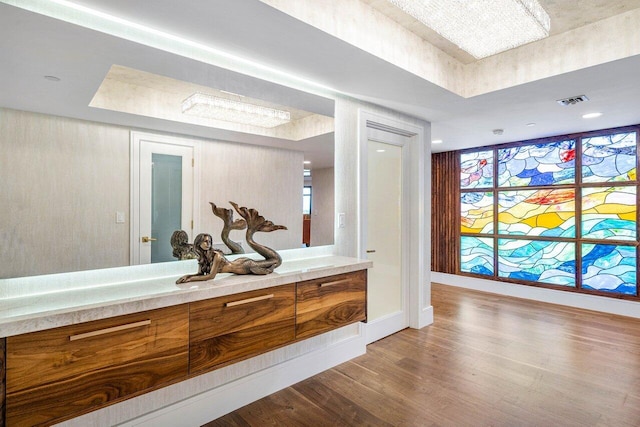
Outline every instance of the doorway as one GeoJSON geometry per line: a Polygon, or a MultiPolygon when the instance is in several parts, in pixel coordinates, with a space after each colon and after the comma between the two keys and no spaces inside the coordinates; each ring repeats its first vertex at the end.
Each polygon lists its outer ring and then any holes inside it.
{"type": "Polygon", "coordinates": [[[196,186],[196,172],[197,142],[165,136],[133,132],[132,137],[132,221],[131,243],[132,264],[143,264],[174,261],[170,239],[175,230],[185,230],[192,242],[196,225],[196,186]]]}
{"type": "Polygon", "coordinates": [[[363,221],[365,257],[373,262],[373,267],[368,271],[367,310],[367,341],[372,342],[403,329],[409,326],[408,303],[409,294],[407,280],[407,244],[408,210],[407,203],[409,199],[406,176],[407,170],[406,164],[408,152],[405,148],[405,137],[395,133],[373,128],[367,128],[366,151],[366,161],[362,164],[366,171],[366,188],[363,192],[364,221],[363,221]]]}
{"type": "MultiPolygon", "coordinates": [[[[368,139],[367,144],[368,159],[367,202],[366,210],[367,214],[367,258],[375,263],[368,280],[368,306],[367,313],[369,321],[375,321],[404,311],[403,306],[402,231],[403,227],[402,212],[402,147],[394,144],[368,139]]],[[[407,322],[401,320],[402,325],[407,322]]]]}
{"type": "Polygon", "coordinates": [[[369,111],[359,110],[359,127],[358,131],[359,151],[359,199],[358,256],[372,260],[373,266],[368,273],[368,319],[365,330],[368,344],[408,327],[420,328],[433,322],[433,310],[430,303],[428,236],[430,207],[426,194],[430,194],[429,179],[430,161],[424,135],[428,128],[369,111]],[[375,155],[390,157],[383,160],[375,155]]]}

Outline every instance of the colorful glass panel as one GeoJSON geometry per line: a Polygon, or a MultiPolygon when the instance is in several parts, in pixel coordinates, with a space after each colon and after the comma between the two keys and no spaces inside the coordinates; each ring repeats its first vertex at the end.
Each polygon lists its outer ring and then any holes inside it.
{"type": "Polygon", "coordinates": [[[461,236],[461,252],[460,267],[462,272],[493,276],[494,272],[494,263],[493,238],[482,238],[467,236],[461,236]]]}
{"type": "Polygon", "coordinates": [[[575,236],[575,189],[547,190],[531,190],[509,191],[500,192],[498,196],[498,230],[499,234],[557,237],[564,237],[571,238],[575,236]]]}
{"type": "Polygon", "coordinates": [[[582,139],[582,182],[590,182],[631,181],[636,180],[636,132],[630,132],[582,139]]]}
{"type": "Polygon", "coordinates": [[[519,280],[534,281],[558,285],[575,286],[575,243],[508,239],[499,239],[498,246],[498,266],[499,276],[519,280]]]}
{"type": "Polygon", "coordinates": [[[502,187],[527,186],[545,186],[557,184],[575,183],[575,139],[566,141],[522,146],[502,149],[498,150],[498,185],[502,187]]]}
{"type": "Polygon", "coordinates": [[[473,192],[471,193],[461,193],[461,232],[466,233],[486,234],[493,233],[493,192],[473,192]]]}
{"type": "Polygon", "coordinates": [[[629,246],[594,244],[582,244],[582,287],[585,289],[590,289],[627,295],[637,295],[636,272],[636,248],[633,246],[629,246]]]}
{"type": "Polygon", "coordinates": [[[596,239],[636,240],[636,186],[621,186],[615,187],[582,188],[582,207],[581,228],[582,238],[596,239]]]}
{"type": "Polygon", "coordinates": [[[461,188],[466,189],[493,187],[493,150],[484,151],[469,153],[464,153],[460,155],[461,175],[461,188]]]}

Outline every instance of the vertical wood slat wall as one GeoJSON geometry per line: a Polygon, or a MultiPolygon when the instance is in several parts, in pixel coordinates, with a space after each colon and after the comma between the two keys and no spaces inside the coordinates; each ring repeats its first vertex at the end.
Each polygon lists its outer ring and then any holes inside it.
{"type": "Polygon", "coordinates": [[[6,358],[6,338],[0,338],[0,427],[4,427],[5,414],[6,402],[6,386],[5,382],[6,374],[5,376],[6,358]]]}
{"type": "Polygon", "coordinates": [[[459,169],[458,152],[450,151],[451,152],[436,153],[432,154],[432,199],[431,242],[431,270],[444,273],[455,274],[459,271],[459,237],[460,225],[458,208],[459,202],[459,169]]]}

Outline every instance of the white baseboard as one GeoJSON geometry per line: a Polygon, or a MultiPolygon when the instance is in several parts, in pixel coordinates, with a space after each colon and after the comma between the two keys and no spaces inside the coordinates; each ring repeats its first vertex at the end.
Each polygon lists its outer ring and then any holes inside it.
{"type": "Polygon", "coordinates": [[[369,344],[399,331],[408,327],[406,316],[403,312],[395,312],[397,313],[392,313],[383,317],[372,321],[368,321],[365,327],[366,333],[366,343],[369,344]]]}
{"type": "Polygon", "coordinates": [[[433,324],[434,320],[434,315],[433,306],[429,306],[425,308],[420,312],[419,320],[419,324],[417,328],[420,329],[426,326],[433,324]]]}
{"type": "Polygon", "coordinates": [[[640,318],[640,302],[634,301],[617,299],[557,290],[509,283],[471,277],[435,272],[431,272],[431,278],[432,282],[504,295],[579,308],[630,317],[640,318]]]}
{"type": "Polygon", "coordinates": [[[336,343],[320,350],[310,352],[208,391],[202,393],[127,422],[120,425],[123,427],[149,427],[200,426],[246,405],[365,353],[366,349],[365,335],[361,324],[359,335],[336,343]]]}

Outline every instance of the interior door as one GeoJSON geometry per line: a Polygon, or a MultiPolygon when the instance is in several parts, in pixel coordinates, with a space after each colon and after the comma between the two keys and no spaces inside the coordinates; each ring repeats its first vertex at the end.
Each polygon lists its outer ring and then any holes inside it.
{"type": "Polygon", "coordinates": [[[408,326],[408,317],[405,311],[405,299],[407,290],[404,284],[403,251],[403,169],[402,146],[386,141],[368,139],[367,144],[366,256],[373,261],[373,268],[369,270],[368,281],[368,301],[367,316],[374,329],[380,329],[374,334],[378,339],[408,326]]]}
{"type": "Polygon", "coordinates": [[[170,243],[171,234],[177,230],[185,230],[189,235],[189,239],[193,240],[194,150],[193,146],[176,145],[167,143],[142,140],[140,144],[139,167],[139,196],[140,200],[139,221],[139,230],[137,238],[140,264],[163,262],[175,260],[170,243]]]}

